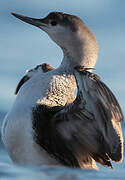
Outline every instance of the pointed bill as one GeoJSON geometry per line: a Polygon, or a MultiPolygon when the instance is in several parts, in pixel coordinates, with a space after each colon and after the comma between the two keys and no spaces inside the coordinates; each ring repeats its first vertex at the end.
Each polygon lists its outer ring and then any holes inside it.
{"type": "Polygon", "coordinates": [[[25,16],[11,12],[12,15],[21,20],[27,23],[38,27],[45,26],[47,25],[47,20],[46,22],[45,18],[41,19],[38,19],[25,16]]]}

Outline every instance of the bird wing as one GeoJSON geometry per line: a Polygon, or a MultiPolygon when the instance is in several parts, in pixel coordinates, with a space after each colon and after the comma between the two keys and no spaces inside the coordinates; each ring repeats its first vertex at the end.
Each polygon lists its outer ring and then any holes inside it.
{"type": "Polygon", "coordinates": [[[78,162],[77,160],[70,149],[65,145],[65,141],[56,130],[55,125],[56,127],[56,119],[54,118],[55,114],[62,110],[65,107],[52,107],[52,108],[45,105],[40,104],[33,108],[32,113],[32,124],[34,135],[34,139],[37,144],[48,152],[48,154],[56,159],[62,164],[66,166],[75,167],[80,167],[78,162]]]}
{"type": "Polygon", "coordinates": [[[76,70],[75,75],[77,83],[78,91],[77,97],[73,103],[63,107],[49,107],[41,104],[34,108],[33,113],[33,125],[35,141],[42,147],[51,155],[63,164],[73,167],[77,167],[92,168],[96,166],[94,162],[96,161],[105,166],[112,167],[110,159],[116,162],[121,162],[123,158],[123,139],[121,127],[120,123],[123,118],[122,112],[120,107],[116,99],[112,93],[102,81],[97,76],[87,72],[85,73],[77,72],[76,70]]]}
{"type": "Polygon", "coordinates": [[[103,137],[100,131],[99,130],[93,114],[87,111],[84,106],[82,100],[78,94],[77,97],[74,103],[70,106],[65,108],[54,115],[53,119],[54,123],[53,123],[56,135],[60,138],[60,143],[64,142],[64,144],[77,160],[79,164],[80,167],[89,168],[93,168],[91,167],[92,165],[93,159],[98,162],[105,166],[112,167],[109,156],[106,154],[106,150],[105,150],[103,141],[103,137]]]}
{"type": "MultiPolygon", "coordinates": [[[[33,108],[32,119],[34,138],[35,142],[47,151],[50,155],[56,159],[62,164],[66,166],[75,167],[82,167],[91,169],[93,168],[97,168],[96,164],[93,158],[88,151],[88,149],[93,149],[94,146],[96,142],[91,143],[91,138],[94,140],[93,126],[90,126],[91,122],[93,118],[92,114],[86,111],[83,112],[81,108],[80,97],[78,95],[74,103],[70,105],[63,107],[51,107],[44,105],[40,104],[33,108]]],[[[110,162],[108,163],[104,163],[107,165],[111,167],[110,162]]]]}
{"type": "Polygon", "coordinates": [[[105,147],[106,151],[108,155],[112,160],[117,162],[121,162],[123,158],[123,138],[121,126],[121,122],[124,118],[119,104],[115,97],[111,91],[101,80],[98,76],[92,73],[86,71],[80,72],[75,71],[75,74],[79,91],[83,92],[82,93],[83,98],[86,102],[86,106],[87,110],[93,114],[97,125],[98,125],[98,129],[101,133],[104,139],[105,147]]]}
{"type": "Polygon", "coordinates": [[[74,103],[68,107],[66,107],[62,110],[57,113],[54,118],[56,119],[56,129],[58,133],[65,142],[67,147],[71,150],[77,159],[81,164],[84,159],[84,155],[88,153],[93,159],[102,164],[106,166],[112,167],[111,162],[110,164],[110,159],[114,161],[120,163],[123,159],[123,138],[121,126],[121,122],[123,119],[123,115],[120,107],[115,97],[109,88],[102,82],[98,76],[92,73],[88,72],[75,72],[75,76],[77,81],[78,90],[78,94],[76,99],[74,103]]]}

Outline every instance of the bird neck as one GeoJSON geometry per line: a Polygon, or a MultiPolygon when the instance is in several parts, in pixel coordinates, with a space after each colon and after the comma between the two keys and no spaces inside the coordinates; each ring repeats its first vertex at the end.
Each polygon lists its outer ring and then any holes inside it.
{"type": "Polygon", "coordinates": [[[75,65],[71,56],[64,55],[63,59],[60,66],[59,65],[59,69],[63,69],[61,70],[64,71],[68,73],[68,72],[72,74],[74,71],[74,69],[75,65]]]}
{"type": "Polygon", "coordinates": [[[97,59],[97,54],[96,50],[88,46],[88,47],[84,45],[83,47],[77,46],[69,48],[68,49],[62,48],[63,50],[63,59],[61,63],[60,67],[65,69],[66,70],[67,68],[67,71],[72,72],[74,71],[74,67],[79,66],[84,66],[86,68],[91,68],[93,69],[96,63],[97,59]]]}
{"type": "Polygon", "coordinates": [[[67,69],[73,70],[75,66],[84,66],[86,68],[94,68],[95,65],[97,60],[98,50],[97,42],[95,36],[92,34],[91,36],[86,35],[86,37],[79,35],[80,38],[70,39],[72,40],[68,42],[64,45],[66,46],[61,46],[61,48],[63,52],[63,60],[61,64],[62,68],[64,65],[65,69],[69,68],[67,69]]]}

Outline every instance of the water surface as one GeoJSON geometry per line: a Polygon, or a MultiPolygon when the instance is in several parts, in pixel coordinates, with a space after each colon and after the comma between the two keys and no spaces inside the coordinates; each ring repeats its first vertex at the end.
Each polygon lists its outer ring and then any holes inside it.
{"type": "MultiPolygon", "coordinates": [[[[39,64],[45,62],[49,63],[55,67],[58,67],[62,58],[62,53],[59,47],[54,43],[50,39],[46,34],[39,29],[20,21],[10,15],[10,11],[34,17],[42,17],[53,11],[61,11],[77,15],[82,18],[89,27],[93,31],[97,38],[99,46],[99,55],[95,73],[100,75],[104,82],[110,87],[117,97],[124,113],[125,113],[125,73],[125,5],[125,1],[107,0],[68,0],[69,1],[61,0],[57,0],[51,1],[47,0],[43,1],[39,0],[23,0],[19,1],[15,0],[8,1],[9,0],[0,1],[0,85],[0,125],[5,114],[11,107],[15,99],[14,92],[18,82],[27,69],[34,67],[39,64]]],[[[45,179],[45,180],[52,179],[75,179],[98,180],[102,179],[106,180],[125,179],[125,162],[119,165],[115,165],[113,170],[100,166],[100,171],[91,171],[76,169],[72,169],[61,167],[49,167],[45,166],[37,168],[35,167],[22,167],[13,165],[8,155],[1,142],[0,143],[0,179],[4,180],[25,179],[45,179]]],[[[122,131],[125,131],[124,126],[122,131]]]]}

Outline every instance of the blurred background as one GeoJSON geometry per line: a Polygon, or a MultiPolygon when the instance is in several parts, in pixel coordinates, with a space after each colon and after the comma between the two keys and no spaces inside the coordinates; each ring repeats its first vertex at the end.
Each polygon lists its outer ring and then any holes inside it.
{"type": "MultiPolygon", "coordinates": [[[[99,50],[98,61],[96,65],[96,71],[95,71],[110,88],[114,93],[118,99],[124,113],[125,113],[125,1],[123,0],[53,0],[0,0],[0,125],[5,115],[11,108],[16,97],[14,94],[17,84],[24,74],[27,69],[31,69],[37,65],[45,62],[50,64],[55,67],[58,67],[62,59],[62,53],[60,48],[41,30],[35,27],[20,21],[11,15],[10,12],[14,12],[20,14],[37,18],[42,18],[52,11],[59,11],[76,15],[80,17],[94,33],[98,41],[99,50]]],[[[95,179],[110,179],[124,179],[125,161],[120,166],[116,165],[115,171],[109,171],[105,168],[98,172],[84,171],[77,170],[72,172],[76,175],[81,179],[85,178],[89,180],[90,178],[95,179]]],[[[26,178],[27,169],[21,171],[21,168],[17,166],[13,166],[5,149],[0,147],[0,175],[4,179],[6,174],[7,179],[12,178],[17,180],[17,176],[22,178],[22,174],[26,178]],[[8,166],[10,162],[11,166],[8,166]]],[[[50,168],[50,174],[54,172],[54,176],[66,171],[63,170],[57,171],[50,168]]],[[[44,177],[45,172],[49,172],[49,167],[40,171],[44,177]]],[[[31,172],[28,172],[28,177],[33,180],[33,172],[31,168],[31,172]]],[[[69,177],[69,171],[67,168],[67,177],[69,177]]],[[[35,177],[40,174],[37,171],[35,177]]],[[[50,180],[49,176],[46,180],[50,180]]]]}
{"type": "Polygon", "coordinates": [[[7,112],[11,107],[15,98],[14,92],[17,84],[21,78],[24,74],[26,70],[32,68],[41,63],[45,62],[49,63],[56,68],[60,64],[62,57],[62,53],[59,47],[53,42],[49,38],[46,34],[39,29],[35,27],[28,24],[22,22],[11,15],[10,12],[13,12],[29,16],[38,18],[46,16],[49,12],[54,11],[59,11],[76,15],[80,17],[88,26],[94,33],[98,41],[99,48],[99,52],[98,61],[96,65],[96,69],[95,73],[99,74],[105,83],[110,87],[117,97],[119,101],[124,112],[125,112],[125,102],[124,104],[125,96],[125,37],[125,1],[121,0],[76,0],[52,0],[54,1],[46,0],[20,0],[22,1],[14,0],[1,0],[0,3],[0,114],[3,118],[2,114],[7,112]]]}

